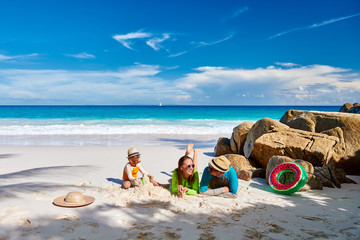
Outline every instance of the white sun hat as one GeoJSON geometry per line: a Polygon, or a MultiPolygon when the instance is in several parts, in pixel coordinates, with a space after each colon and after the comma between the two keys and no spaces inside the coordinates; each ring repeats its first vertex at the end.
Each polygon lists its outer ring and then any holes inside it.
{"type": "Polygon", "coordinates": [[[71,208],[78,207],[86,206],[94,202],[95,200],[95,198],[90,196],[86,196],[84,195],[80,192],[74,191],[75,192],[70,192],[66,195],[54,199],[53,204],[60,207],[67,207],[71,208]]]}

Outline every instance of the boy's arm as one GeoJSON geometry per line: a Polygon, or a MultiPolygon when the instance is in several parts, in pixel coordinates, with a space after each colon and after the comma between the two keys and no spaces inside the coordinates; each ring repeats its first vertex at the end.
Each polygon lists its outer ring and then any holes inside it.
{"type": "Polygon", "coordinates": [[[229,177],[230,191],[231,193],[236,194],[238,189],[238,180],[237,175],[235,169],[231,168],[230,167],[229,173],[229,177]]]}
{"type": "Polygon", "coordinates": [[[209,173],[208,167],[206,167],[203,172],[202,178],[200,184],[200,192],[204,192],[208,189],[208,185],[211,178],[210,171],[209,173]]]}
{"type": "Polygon", "coordinates": [[[225,192],[224,187],[220,187],[222,188],[210,189],[202,193],[203,195],[212,196],[217,196],[225,192]]]}
{"type": "Polygon", "coordinates": [[[212,177],[207,166],[207,168],[204,169],[204,171],[200,185],[200,190],[203,195],[214,196],[220,195],[221,194],[225,192],[225,191],[224,187],[213,189],[208,189],[208,185],[211,178],[212,177]]]}
{"type": "Polygon", "coordinates": [[[149,175],[145,170],[139,162],[137,165],[139,168],[139,169],[143,175],[146,175],[144,174],[149,175]]]}

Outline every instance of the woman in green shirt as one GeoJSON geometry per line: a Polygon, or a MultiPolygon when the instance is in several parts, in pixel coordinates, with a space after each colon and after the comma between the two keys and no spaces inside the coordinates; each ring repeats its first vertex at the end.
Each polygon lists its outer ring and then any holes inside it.
{"type": "Polygon", "coordinates": [[[178,168],[173,171],[172,180],[171,190],[173,194],[178,194],[182,197],[184,193],[188,195],[194,195],[199,193],[199,178],[197,170],[197,149],[194,149],[194,154],[193,159],[188,156],[190,154],[193,144],[189,144],[187,148],[186,155],[180,158],[178,162],[178,168]]]}

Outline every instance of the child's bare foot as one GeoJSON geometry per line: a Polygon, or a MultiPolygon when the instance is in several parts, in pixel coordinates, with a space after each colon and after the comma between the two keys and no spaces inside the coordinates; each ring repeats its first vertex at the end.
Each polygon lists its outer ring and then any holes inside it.
{"type": "Polygon", "coordinates": [[[190,154],[194,145],[195,144],[188,144],[187,147],[185,155],[186,155],[186,156],[190,154]]]}

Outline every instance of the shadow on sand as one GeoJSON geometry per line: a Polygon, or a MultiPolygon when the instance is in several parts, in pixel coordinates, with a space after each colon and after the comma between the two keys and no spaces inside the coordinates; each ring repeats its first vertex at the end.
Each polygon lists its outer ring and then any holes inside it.
{"type": "Polygon", "coordinates": [[[91,165],[77,165],[75,166],[59,166],[45,167],[29,169],[21,171],[14,172],[0,175],[0,179],[20,178],[24,178],[41,175],[52,175],[57,172],[67,172],[67,173],[75,171],[75,172],[79,171],[88,170],[95,167],[91,165]]]}
{"type": "MultiPolygon", "coordinates": [[[[360,228],[358,220],[349,218],[345,215],[338,215],[338,220],[326,218],[326,211],[319,215],[308,210],[310,204],[322,207],[322,205],[304,197],[281,196],[292,204],[285,208],[268,203],[264,204],[256,203],[228,212],[219,212],[215,214],[211,212],[195,214],[185,209],[181,210],[167,199],[159,200],[129,203],[126,207],[118,207],[112,204],[93,205],[75,210],[76,216],[66,215],[41,217],[34,219],[28,219],[27,224],[11,230],[4,225],[0,226],[0,238],[7,239],[26,239],[30,237],[37,239],[48,239],[52,238],[63,239],[202,239],[315,239],[326,239],[330,238],[345,239],[357,239],[356,233],[360,228]],[[348,225],[353,227],[339,229],[338,222],[347,221],[348,225]]],[[[325,206],[329,206],[332,200],[325,200],[325,206]]],[[[63,213],[67,213],[67,209],[63,209],[63,213]]]]}
{"type": "Polygon", "coordinates": [[[60,180],[69,178],[69,172],[71,176],[81,175],[92,170],[97,169],[97,167],[90,165],[78,165],[76,166],[62,166],[46,167],[29,169],[0,175],[0,197],[0,201],[5,199],[12,198],[16,198],[17,194],[21,194],[38,193],[47,190],[69,187],[74,187],[74,184],[65,184],[60,180]],[[31,181],[31,178],[35,178],[40,176],[47,180],[50,177],[54,177],[59,178],[60,183],[40,182],[35,181],[31,181]]]}
{"type": "Polygon", "coordinates": [[[123,180],[116,178],[106,178],[107,181],[112,182],[117,184],[121,184],[122,185],[123,184],[123,180]]]}
{"type": "Polygon", "coordinates": [[[194,148],[209,148],[209,147],[213,148],[213,147],[216,143],[217,140],[209,140],[201,141],[193,139],[184,139],[166,138],[159,138],[159,141],[166,142],[170,142],[168,143],[172,144],[181,149],[186,149],[186,148],[189,143],[193,143],[194,144],[194,148]]]}
{"type": "Polygon", "coordinates": [[[3,158],[10,158],[16,156],[16,154],[0,154],[0,159],[3,158]]]}
{"type": "MultiPolygon", "coordinates": [[[[274,195],[269,201],[259,202],[251,202],[251,198],[227,199],[213,197],[195,198],[186,200],[180,199],[173,201],[169,199],[157,200],[142,200],[137,199],[129,202],[124,206],[115,205],[113,199],[107,198],[101,203],[97,202],[86,207],[74,209],[59,209],[59,216],[49,216],[27,219],[24,225],[12,228],[4,224],[0,225],[0,239],[26,239],[30,237],[36,239],[175,239],[313,239],[356,239],[360,230],[360,223],[357,213],[358,204],[348,204],[356,201],[360,191],[354,188],[353,199],[334,192],[314,191],[315,198],[297,193],[293,195],[274,195]],[[227,211],[216,210],[216,204],[229,207],[227,211]],[[195,212],[185,206],[187,204],[199,204],[193,207],[199,210],[195,212]],[[342,209],[340,215],[337,209],[340,205],[342,209]],[[233,205],[235,200],[241,205],[233,205]]],[[[37,186],[32,183],[19,185],[7,186],[22,191],[33,191],[33,187],[38,188],[52,187],[44,184],[37,186]]],[[[271,191],[262,179],[254,179],[255,182],[248,186],[262,191],[271,191]]],[[[118,179],[108,177],[107,181],[119,183],[118,179]]],[[[245,190],[238,193],[243,196],[250,194],[245,190]]]]}

